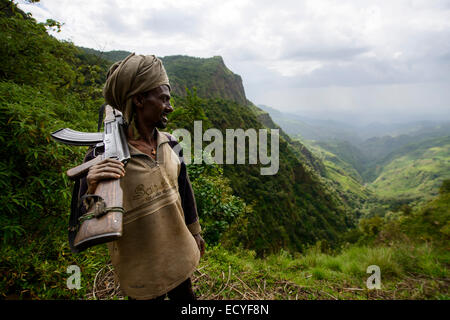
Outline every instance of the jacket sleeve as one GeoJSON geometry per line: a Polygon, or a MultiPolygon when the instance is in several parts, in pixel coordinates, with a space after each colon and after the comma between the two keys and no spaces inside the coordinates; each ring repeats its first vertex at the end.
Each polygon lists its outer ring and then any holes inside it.
{"type": "Polygon", "coordinates": [[[180,172],[178,178],[178,183],[182,206],[184,212],[185,222],[190,232],[194,235],[201,233],[201,227],[199,222],[197,208],[194,194],[190,180],[187,172],[187,168],[183,158],[182,149],[176,140],[172,135],[167,134],[169,140],[169,144],[174,151],[178,156],[180,160],[181,165],[180,172]],[[178,148],[174,147],[178,146],[178,148]]]}

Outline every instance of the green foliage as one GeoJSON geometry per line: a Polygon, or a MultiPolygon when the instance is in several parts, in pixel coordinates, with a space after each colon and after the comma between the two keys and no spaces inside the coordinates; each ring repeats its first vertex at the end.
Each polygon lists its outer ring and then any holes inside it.
{"type": "Polygon", "coordinates": [[[18,84],[27,84],[62,97],[68,93],[78,92],[80,99],[89,103],[101,104],[102,94],[101,88],[104,82],[104,77],[110,63],[105,60],[77,49],[72,43],[61,41],[47,34],[47,28],[59,31],[63,25],[57,21],[49,19],[44,23],[37,23],[31,16],[24,13],[12,2],[5,0],[0,0],[5,6],[0,12],[0,40],[2,44],[0,51],[2,62],[0,66],[0,79],[13,81],[18,84]]]}
{"type": "Polygon", "coordinates": [[[67,43],[60,42],[46,33],[46,24],[39,24],[32,18],[16,12],[13,16],[9,17],[3,12],[0,12],[0,41],[2,45],[0,48],[0,54],[2,57],[2,63],[0,66],[0,78],[11,80],[19,84],[32,84],[36,87],[45,87],[53,92],[59,89],[70,87],[76,80],[76,74],[71,66],[75,61],[74,57],[75,47],[67,43]]]}
{"type": "Polygon", "coordinates": [[[52,214],[51,210],[56,204],[60,211],[68,203],[61,203],[61,199],[68,199],[68,180],[64,181],[61,174],[68,165],[73,165],[75,160],[81,161],[82,151],[56,144],[50,139],[50,132],[60,128],[64,123],[60,119],[71,120],[72,127],[82,127],[86,121],[82,117],[84,112],[75,113],[78,108],[68,96],[64,104],[56,100],[50,95],[27,86],[21,86],[8,82],[0,82],[0,103],[1,113],[0,120],[2,128],[0,135],[3,151],[9,156],[1,161],[2,186],[5,192],[1,195],[3,203],[9,203],[1,209],[12,217],[18,218],[15,212],[41,212],[44,216],[48,213],[52,214]]]}
{"type": "MultiPolygon", "coordinates": [[[[95,121],[89,121],[89,111],[85,109],[76,96],[65,96],[62,101],[56,98],[50,92],[24,85],[18,85],[11,82],[0,82],[0,140],[4,154],[9,155],[0,160],[0,185],[3,191],[0,197],[2,205],[0,212],[1,266],[0,271],[2,280],[0,284],[2,294],[7,296],[19,294],[23,297],[40,298],[82,297],[82,292],[73,293],[65,287],[65,268],[71,264],[83,260],[83,256],[73,258],[68,247],[66,234],[72,184],[68,180],[65,174],[66,170],[82,162],[85,150],[56,143],[50,139],[50,132],[68,126],[79,130],[92,131],[95,127],[95,121]]],[[[91,252],[84,256],[87,260],[91,261],[95,255],[91,252]]]]}
{"type": "Polygon", "coordinates": [[[65,174],[66,170],[82,162],[85,150],[67,146],[52,141],[50,133],[65,126],[82,131],[95,131],[97,100],[89,94],[80,94],[76,91],[85,85],[82,69],[89,67],[88,62],[83,65],[77,55],[77,51],[72,44],[58,41],[46,33],[46,27],[61,27],[56,21],[49,21],[45,24],[40,24],[19,10],[14,3],[9,2],[0,13],[1,31],[0,36],[3,45],[0,49],[3,59],[0,69],[0,140],[4,156],[0,160],[0,185],[2,189],[0,215],[0,238],[1,244],[0,290],[3,297],[38,298],[82,298],[92,281],[96,266],[104,262],[105,248],[100,247],[77,256],[71,255],[67,240],[67,226],[72,186],[65,174]],[[65,269],[72,264],[81,265],[83,276],[82,290],[74,291],[67,289],[65,280],[68,276],[65,269]]]}
{"type": "Polygon", "coordinates": [[[233,195],[233,191],[228,180],[223,175],[223,170],[216,165],[211,166],[205,165],[199,166],[191,165],[188,170],[196,198],[197,207],[201,224],[203,231],[203,237],[209,246],[215,246],[219,241],[223,233],[228,230],[232,223],[236,221],[241,215],[251,214],[251,210],[242,199],[233,195]]]}
{"type": "Polygon", "coordinates": [[[432,243],[438,247],[444,247],[450,239],[450,193],[445,189],[450,180],[445,180],[442,185],[440,195],[422,207],[417,208],[413,208],[407,205],[401,205],[396,212],[389,211],[384,217],[377,216],[369,218],[364,218],[360,220],[359,227],[360,236],[358,240],[361,243],[382,243],[392,245],[396,243],[410,242],[417,243],[425,242],[432,243]]]}

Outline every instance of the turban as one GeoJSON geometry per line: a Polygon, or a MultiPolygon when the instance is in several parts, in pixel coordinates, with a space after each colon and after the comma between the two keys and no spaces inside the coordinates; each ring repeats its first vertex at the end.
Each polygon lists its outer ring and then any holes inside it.
{"type": "Polygon", "coordinates": [[[136,131],[133,117],[134,113],[132,99],[133,96],[139,93],[143,93],[149,91],[162,85],[166,85],[170,87],[169,81],[164,67],[161,60],[154,55],[136,55],[132,53],[123,60],[115,63],[111,66],[107,74],[107,79],[103,91],[103,96],[108,104],[122,112],[125,119],[133,128],[133,132],[136,131]]]}

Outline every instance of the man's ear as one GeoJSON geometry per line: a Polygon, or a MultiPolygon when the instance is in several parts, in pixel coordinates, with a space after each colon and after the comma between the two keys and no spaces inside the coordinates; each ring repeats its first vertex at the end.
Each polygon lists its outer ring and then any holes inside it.
{"type": "Polygon", "coordinates": [[[143,98],[144,98],[142,94],[139,93],[135,95],[132,98],[132,100],[136,107],[137,107],[141,108],[143,105],[143,98]]]}

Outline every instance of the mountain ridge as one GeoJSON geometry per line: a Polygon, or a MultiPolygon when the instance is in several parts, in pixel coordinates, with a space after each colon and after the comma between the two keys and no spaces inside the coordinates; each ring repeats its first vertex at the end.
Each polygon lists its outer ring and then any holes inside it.
{"type": "MultiPolygon", "coordinates": [[[[170,81],[172,89],[172,94],[180,96],[186,96],[186,89],[191,91],[196,90],[199,97],[208,98],[220,98],[233,101],[245,105],[250,103],[246,98],[241,76],[234,73],[227,68],[221,56],[215,56],[208,58],[201,58],[182,55],[174,55],[170,56],[158,57],[162,60],[170,81]]],[[[81,50],[88,54],[94,55],[107,60],[113,63],[123,59],[132,52],[116,50],[104,52],[89,48],[81,47],[77,47],[81,50]]]]}

